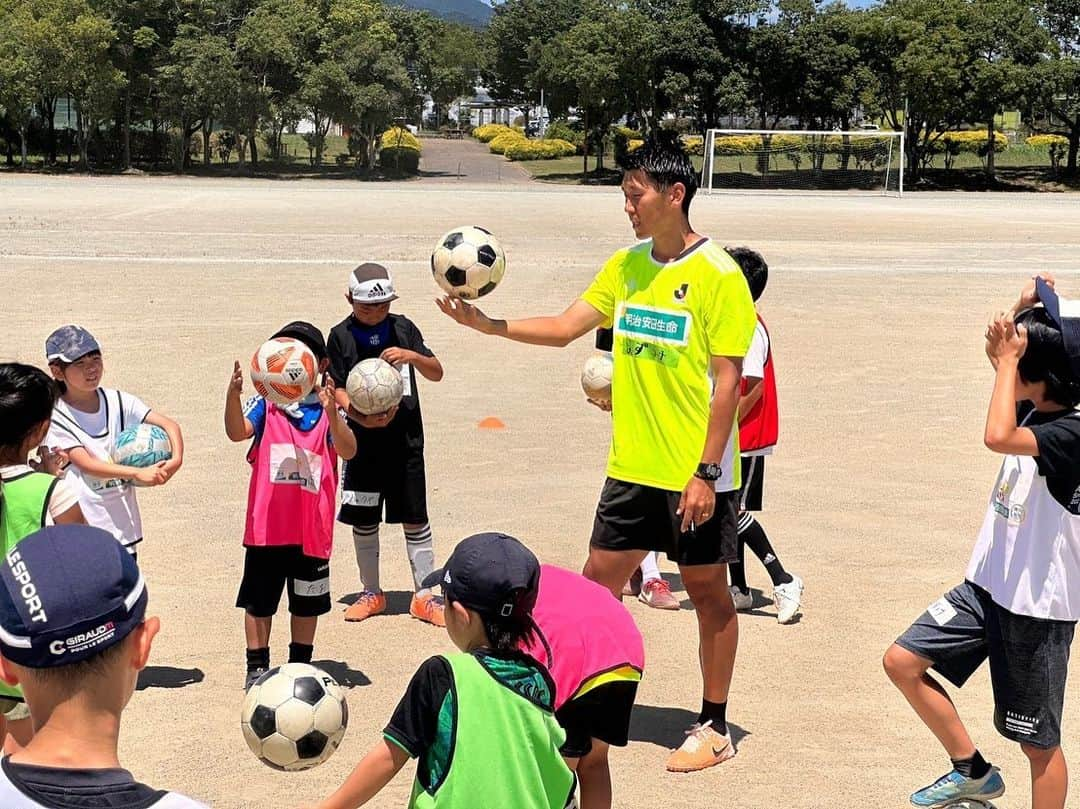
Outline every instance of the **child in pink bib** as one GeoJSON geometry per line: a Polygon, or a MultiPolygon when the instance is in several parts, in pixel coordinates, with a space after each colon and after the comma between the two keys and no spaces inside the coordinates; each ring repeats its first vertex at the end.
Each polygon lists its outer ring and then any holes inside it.
{"type": "MultiPolygon", "coordinates": [[[[335,402],[333,382],[324,378],[324,384],[296,404],[280,407],[255,396],[243,407],[240,398],[244,377],[237,361],[227,393],[225,411],[226,435],[235,442],[253,439],[247,457],[251,467],[244,537],[245,554],[244,571],[236,605],[244,610],[247,657],[246,689],[270,669],[269,637],[282,592],[287,589],[292,632],[288,662],[311,663],[318,617],[331,611],[329,569],[338,486],[338,456],[350,460],[357,452],[355,437],[335,402]]],[[[323,334],[310,323],[297,321],[281,329],[273,337],[293,337],[308,346],[319,360],[319,371],[324,373],[329,363],[323,334]]]]}
{"type": "Polygon", "coordinates": [[[611,806],[611,790],[608,766],[608,747],[628,744],[630,720],[638,685],[644,669],[643,639],[629,612],[605,587],[569,570],[542,564],[538,598],[532,614],[537,628],[524,650],[547,667],[556,685],[556,717],[568,735],[561,754],[577,769],[584,806],[611,806]]]}

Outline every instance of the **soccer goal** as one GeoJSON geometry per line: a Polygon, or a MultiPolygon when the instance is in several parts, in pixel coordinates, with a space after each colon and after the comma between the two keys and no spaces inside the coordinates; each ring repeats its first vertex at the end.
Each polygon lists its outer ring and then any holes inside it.
{"type": "Polygon", "coordinates": [[[724,190],[813,191],[860,191],[901,196],[904,188],[904,132],[876,130],[831,131],[709,129],[701,145],[703,158],[701,188],[708,192],[724,190]]]}

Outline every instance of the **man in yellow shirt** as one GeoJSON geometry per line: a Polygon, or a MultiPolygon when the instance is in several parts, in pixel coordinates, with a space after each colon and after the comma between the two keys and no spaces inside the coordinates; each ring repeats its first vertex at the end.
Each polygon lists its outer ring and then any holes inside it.
{"type": "Polygon", "coordinates": [[[478,331],[525,343],[561,347],[601,326],[613,327],[612,439],[605,483],[597,509],[584,575],[608,587],[616,597],[648,551],[664,551],[677,565],[698,618],[703,690],[702,711],[681,747],[671,754],[666,767],[673,771],[697,771],[729,759],[736,752],[726,727],[726,709],[738,638],[737,618],[727,584],[727,565],[737,554],[737,493],[717,490],[717,482],[726,479],[737,492],[740,472],[736,418],[742,362],[757,324],[752,299],[740,268],[721,246],[693,231],[687,214],[698,183],[689,158],[675,137],[651,139],[626,158],[622,183],[626,213],[640,242],[611,256],[584,294],[560,315],[508,321],[489,318],[476,307],[458,299],[444,298],[437,303],[444,314],[478,331]]]}

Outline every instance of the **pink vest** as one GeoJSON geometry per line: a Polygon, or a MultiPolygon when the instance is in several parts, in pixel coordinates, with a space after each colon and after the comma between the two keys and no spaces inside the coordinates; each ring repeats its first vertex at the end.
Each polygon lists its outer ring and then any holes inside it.
{"type": "Polygon", "coordinates": [[[261,439],[253,445],[247,459],[252,466],[244,540],[244,546],[302,546],[305,555],[327,560],[331,555],[338,479],[337,454],[328,443],[329,420],[324,415],[310,431],[304,432],[294,427],[284,412],[268,401],[261,439]]]}
{"type": "Polygon", "coordinates": [[[543,638],[531,637],[525,651],[548,668],[556,685],[556,709],[575,697],[604,682],[613,681],[639,681],[644,668],[644,651],[642,637],[630,614],[608,589],[578,574],[550,565],[542,565],[538,599],[532,614],[543,638]]]}

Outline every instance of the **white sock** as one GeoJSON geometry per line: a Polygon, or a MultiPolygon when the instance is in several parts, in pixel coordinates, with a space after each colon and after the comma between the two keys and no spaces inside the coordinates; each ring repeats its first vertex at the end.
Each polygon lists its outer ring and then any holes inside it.
{"type": "Polygon", "coordinates": [[[353,538],[357,564],[362,588],[367,591],[380,592],[379,557],[379,524],[367,526],[353,526],[353,538]]]}
{"type": "Polygon", "coordinates": [[[651,552],[646,555],[641,564],[640,568],[642,573],[643,581],[647,581],[661,578],[660,572],[658,566],[658,556],[656,552],[651,552]]]}
{"type": "Polygon", "coordinates": [[[415,589],[419,593],[423,594],[427,592],[423,585],[423,580],[435,569],[432,532],[429,522],[411,529],[404,529],[407,553],[414,580],[415,589]]]}

